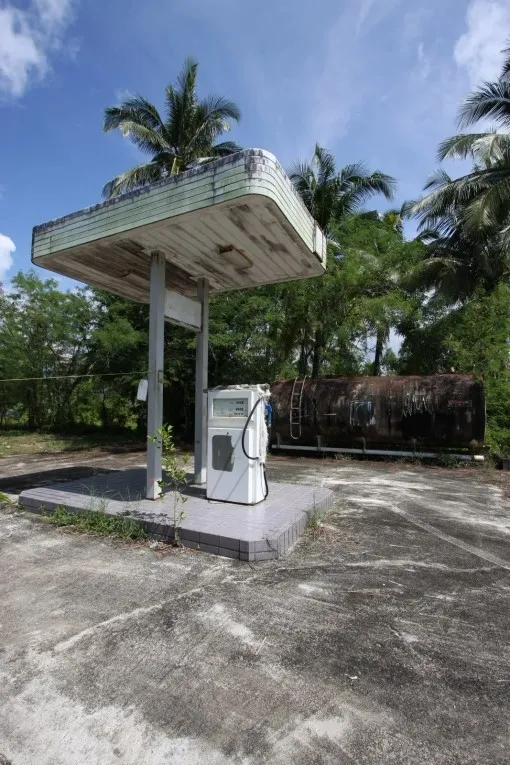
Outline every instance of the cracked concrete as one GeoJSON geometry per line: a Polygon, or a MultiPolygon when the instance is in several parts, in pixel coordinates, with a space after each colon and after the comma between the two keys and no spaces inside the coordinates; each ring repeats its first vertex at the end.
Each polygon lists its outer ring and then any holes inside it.
{"type": "MultiPolygon", "coordinates": [[[[0,514],[0,688],[0,753],[14,765],[203,765],[346,765],[367,763],[409,765],[502,765],[508,763],[510,691],[509,607],[510,583],[510,505],[499,488],[477,479],[476,473],[302,460],[278,460],[269,463],[271,480],[324,484],[335,491],[336,502],[319,533],[305,537],[285,560],[250,565],[182,549],[161,554],[145,547],[63,532],[27,515],[0,514]]],[[[16,477],[7,464],[0,486],[30,485],[30,472],[49,472],[49,462],[30,461],[16,477]]],[[[62,470],[86,469],[85,455],[62,470]]],[[[121,457],[111,467],[133,464],[134,457],[121,457]]]]}

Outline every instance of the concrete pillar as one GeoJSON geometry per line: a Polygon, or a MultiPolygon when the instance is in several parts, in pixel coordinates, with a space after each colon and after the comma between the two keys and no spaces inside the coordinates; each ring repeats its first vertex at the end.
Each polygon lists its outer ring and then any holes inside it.
{"type": "Polygon", "coordinates": [[[165,256],[159,252],[152,252],[151,256],[150,277],[150,315],[149,338],[148,391],[148,418],[147,475],[147,499],[157,499],[160,493],[159,481],[162,477],[162,457],[161,438],[156,434],[163,426],[163,375],[164,353],[165,269],[165,256]],[[151,440],[156,435],[156,441],[151,440]]]}
{"type": "Polygon", "coordinates": [[[209,303],[208,282],[206,278],[198,281],[197,295],[202,307],[202,324],[201,331],[197,334],[196,359],[195,406],[194,475],[195,483],[200,485],[206,483],[207,455],[207,396],[206,391],[208,387],[208,349],[209,327],[209,303]]]}

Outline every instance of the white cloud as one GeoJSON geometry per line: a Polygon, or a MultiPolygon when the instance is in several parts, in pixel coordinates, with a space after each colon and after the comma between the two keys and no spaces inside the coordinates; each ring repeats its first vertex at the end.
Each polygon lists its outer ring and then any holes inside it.
{"type": "Polygon", "coordinates": [[[361,0],[360,8],[356,25],[356,33],[358,36],[362,28],[369,16],[374,5],[374,0],[361,0]]]}
{"type": "Polygon", "coordinates": [[[6,273],[11,267],[13,263],[12,252],[13,254],[17,248],[11,238],[0,233],[0,283],[4,278],[6,273]]]}
{"type": "Polygon", "coordinates": [[[0,9],[0,96],[21,97],[33,81],[40,79],[49,71],[49,55],[61,47],[63,34],[70,19],[73,0],[33,0],[29,7],[22,9],[8,1],[0,9]]]}
{"type": "Polygon", "coordinates": [[[124,101],[134,97],[134,93],[129,90],[125,88],[116,88],[114,95],[116,104],[120,104],[124,101]]]}
{"type": "Polygon", "coordinates": [[[432,68],[432,64],[430,56],[426,53],[423,42],[420,42],[418,46],[418,65],[419,77],[423,80],[427,80],[431,73],[432,68]]]}
{"type": "Polygon", "coordinates": [[[37,11],[43,24],[52,26],[66,22],[69,17],[71,8],[69,0],[34,0],[34,4],[37,11]]]}
{"type": "Polygon", "coordinates": [[[506,45],[510,28],[510,2],[506,0],[472,0],[466,13],[467,31],[458,38],[454,50],[454,59],[459,66],[466,69],[472,87],[494,79],[499,75],[502,62],[501,51],[506,45]]]}
{"type": "Polygon", "coordinates": [[[360,0],[359,5],[359,10],[356,25],[356,36],[359,36],[361,32],[366,32],[379,24],[393,12],[395,8],[401,4],[402,0],[360,0]]]}

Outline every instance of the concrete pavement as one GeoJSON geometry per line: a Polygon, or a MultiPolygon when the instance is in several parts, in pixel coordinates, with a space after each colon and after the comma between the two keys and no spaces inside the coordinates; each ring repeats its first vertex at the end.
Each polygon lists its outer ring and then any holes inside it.
{"type": "MultiPolygon", "coordinates": [[[[510,577],[510,505],[498,487],[480,481],[469,471],[424,470],[327,461],[281,460],[269,463],[271,480],[315,483],[333,488],[337,500],[318,534],[305,536],[287,559],[251,565],[187,550],[154,551],[146,547],[65,532],[23,514],[0,515],[0,688],[0,753],[14,765],[189,765],[197,763],[256,765],[397,764],[406,765],[500,765],[508,762],[510,690],[509,609],[510,577]]],[[[34,461],[20,474],[26,487],[30,470],[41,473],[51,469],[34,461]]],[[[15,475],[0,477],[1,485],[16,489],[15,475]]],[[[83,456],[68,469],[86,468],[83,456]]]]}

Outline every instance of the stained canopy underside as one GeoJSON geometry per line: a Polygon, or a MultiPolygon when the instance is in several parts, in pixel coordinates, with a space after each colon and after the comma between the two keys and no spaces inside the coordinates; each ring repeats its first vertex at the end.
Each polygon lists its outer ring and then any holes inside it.
{"type": "Polygon", "coordinates": [[[196,280],[207,277],[212,293],[322,275],[326,262],[326,241],[274,156],[263,150],[249,149],[100,204],[33,228],[32,262],[58,273],[137,301],[149,302],[150,252],[159,251],[165,254],[167,288],[191,297],[196,296],[196,280]]]}

